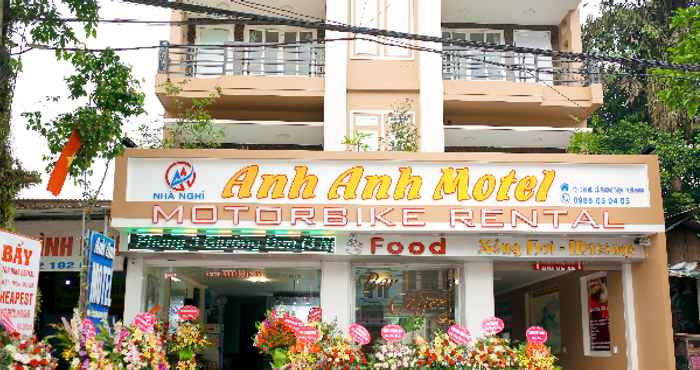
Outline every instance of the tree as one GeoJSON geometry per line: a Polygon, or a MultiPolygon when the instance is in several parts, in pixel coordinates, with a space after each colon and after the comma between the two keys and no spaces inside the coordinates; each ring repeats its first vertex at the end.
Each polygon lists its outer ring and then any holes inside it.
{"type": "MultiPolygon", "coordinates": [[[[13,215],[12,201],[20,190],[29,184],[38,182],[38,174],[25,171],[12,156],[10,145],[11,109],[16,78],[22,67],[22,54],[39,45],[54,49],[56,59],[69,61],[77,71],[66,79],[70,100],[83,104],[74,110],[47,121],[37,112],[26,114],[30,127],[46,137],[53,159],[57,156],[74,128],[78,131],[82,144],[70,169],[70,174],[76,178],[91,172],[91,166],[96,158],[112,159],[122,151],[122,125],[127,119],[143,112],[143,95],[139,89],[138,82],[131,75],[131,71],[112,50],[93,52],[85,49],[75,30],[61,18],[65,15],[78,19],[81,23],[83,32],[88,38],[96,35],[99,8],[97,0],[63,0],[59,2],[48,0],[5,0],[3,4],[4,21],[0,41],[0,179],[4,182],[0,189],[0,227],[11,227],[13,215]],[[66,8],[69,14],[60,14],[59,5],[66,8]]],[[[49,99],[58,103],[58,98],[49,99]]]]}
{"type": "MultiPolygon", "coordinates": [[[[638,154],[645,148],[653,144],[660,161],[662,190],[666,215],[694,208],[700,203],[700,134],[694,124],[697,120],[698,74],[655,70],[647,71],[617,66],[605,66],[604,73],[605,94],[603,106],[588,120],[592,133],[577,133],[572,139],[569,150],[573,152],[595,154],[638,154]]],[[[698,47],[697,6],[692,6],[694,2],[673,0],[623,1],[604,0],[601,5],[601,17],[588,21],[583,28],[583,38],[585,51],[636,58],[668,60],[680,63],[697,63],[698,47]]]]}
{"type": "Polygon", "coordinates": [[[141,147],[154,148],[179,149],[216,148],[220,146],[225,132],[214,125],[209,108],[222,93],[222,89],[218,87],[205,98],[198,98],[192,99],[190,104],[186,104],[180,97],[182,86],[188,82],[187,79],[177,83],[166,81],[162,86],[169,97],[173,98],[176,113],[175,122],[158,126],[144,124],[138,127],[139,138],[138,143],[141,147]]]}

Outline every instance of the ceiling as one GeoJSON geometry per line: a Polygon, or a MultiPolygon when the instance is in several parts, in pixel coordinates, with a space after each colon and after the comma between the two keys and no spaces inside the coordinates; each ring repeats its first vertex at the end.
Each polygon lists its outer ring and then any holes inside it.
{"type": "Polygon", "coordinates": [[[448,23],[469,23],[547,25],[558,25],[567,13],[578,6],[579,0],[504,0],[494,1],[472,0],[442,0],[442,21],[448,23]]]}
{"type": "Polygon", "coordinates": [[[272,295],[276,293],[307,295],[313,293],[318,293],[320,288],[320,271],[316,269],[259,268],[247,268],[243,269],[235,268],[217,268],[180,267],[173,269],[179,278],[203,286],[212,290],[215,295],[272,295]],[[255,282],[236,277],[209,277],[206,272],[225,271],[247,271],[253,273],[258,272],[263,274],[270,281],[264,282],[255,282]]]}
{"type": "MultiPolygon", "coordinates": [[[[283,15],[288,16],[285,11],[289,11],[317,18],[325,18],[325,0],[258,0],[253,3],[262,3],[270,9],[273,7],[284,10],[283,15]]],[[[272,9],[272,13],[264,11],[262,7],[252,3],[249,5],[244,5],[240,2],[234,3],[229,0],[187,0],[184,2],[190,2],[196,4],[204,4],[208,6],[237,11],[250,13],[261,14],[272,16],[280,16],[280,11],[272,9]]]]}

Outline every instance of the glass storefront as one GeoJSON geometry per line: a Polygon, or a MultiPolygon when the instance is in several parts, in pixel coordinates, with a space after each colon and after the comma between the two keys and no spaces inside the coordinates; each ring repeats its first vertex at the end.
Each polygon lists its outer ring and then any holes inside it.
{"type": "Polygon", "coordinates": [[[370,332],[373,338],[378,338],[381,327],[387,324],[403,324],[415,317],[422,317],[426,320],[420,335],[424,336],[439,329],[444,331],[455,322],[455,317],[457,297],[457,270],[452,268],[408,267],[374,268],[357,267],[353,270],[355,285],[355,302],[356,314],[355,321],[365,326],[370,332]]]}
{"type": "Polygon", "coordinates": [[[251,339],[256,332],[255,323],[264,319],[266,311],[273,309],[285,310],[300,318],[306,319],[311,308],[320,306],[320,289],[321,273],[319,269],[277,268],[249,268],[151,267],[146,269],[145,301],[147,310],[160,306],[159,316],[170,324],[172,330],[177,324],[177,310],[185,304],[197,306],[202,313],[202,322],[206,325],[207,335],[212,345],[204,352],[204,359],[213,368],[263,368],[264,364],[258,350],[252,347],[251,339]]]}

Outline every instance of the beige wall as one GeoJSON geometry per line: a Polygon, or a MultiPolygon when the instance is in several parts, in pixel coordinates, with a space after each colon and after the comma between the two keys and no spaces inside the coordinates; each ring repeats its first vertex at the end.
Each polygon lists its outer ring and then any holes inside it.
{"type": "Polygon", "coordinates": [[[639,360],[639,370],[675,369],[669,282],[667,268],[666,239],[664,234],[658,234],[651,237],[651,244],[647,249],[647,258],[644,263],[634,264],[632,269],[634,290],[634,301],[637,326],[637,333],[639,360]]]}
{"type": "Polygon", "coordinates": [[[561,324],[562,352],[559,356],[562,368],[566,370],[625,370],[627,365],[626,350],[624,308],[622,290],[621,271],[607,271],[608,285],[611,344],[618,347],[618,353],[607,357],[587,357],[583,355],[583,330],[581,321],[582,309],[580,286],[580,277],[593,273],[593,270],[575,273],[570,273],[501,295],[496,298],[497,302],[505,300],[510,301],[513,313],[513,339],[525,340],[524,335],[528,325],[526,315],[526,295],[533,292],[554,290],[558,291],[561,304],[560,316],[561,324]]]}
{"type": "Polygon", "coordinates": [[[564,17],[559,25],[559,50],[565,51],[578,52],[582,52],[581,32],[580,13],[578,7],[573,9],[564,17]]]}

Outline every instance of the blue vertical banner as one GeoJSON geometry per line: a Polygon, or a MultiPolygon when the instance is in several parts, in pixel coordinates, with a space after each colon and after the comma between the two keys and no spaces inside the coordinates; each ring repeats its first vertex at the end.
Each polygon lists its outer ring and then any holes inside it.
{"type": "Polygon", "coordinates": [[[115,254],[115,247],[116,245],[114,240],[98,232],[90,231],[88,235],[89,266],[88,271],[88,294],[87,317],[97,325],[107,320],[109,308],[111,304],[111,294],[113,271],[112,265],[115,254]]]}

